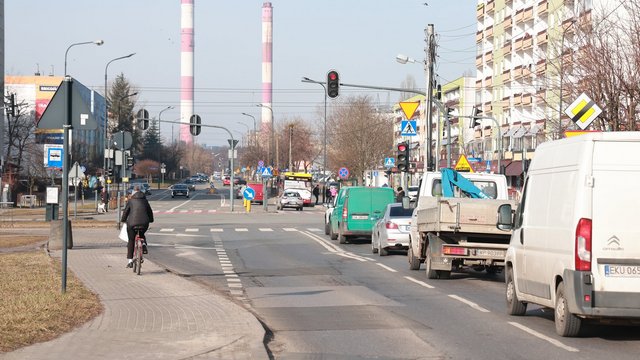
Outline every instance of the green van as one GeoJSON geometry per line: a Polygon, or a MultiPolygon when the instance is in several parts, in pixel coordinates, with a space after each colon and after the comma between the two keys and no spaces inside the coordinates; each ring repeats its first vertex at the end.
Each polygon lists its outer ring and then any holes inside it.
{"type": "Polygon", "coordinates": [[[373,228],[375,223],[384,213],[386,205],[395,201],[395,195],[392,188],[384,187],[365,187],[355,186],[353,187],[344,187],[340,189],[330,219],[329,233],[332,240],[338,239],[340,244],[344,244],[349,237],[365,236],[371,238],[373,228]]]}

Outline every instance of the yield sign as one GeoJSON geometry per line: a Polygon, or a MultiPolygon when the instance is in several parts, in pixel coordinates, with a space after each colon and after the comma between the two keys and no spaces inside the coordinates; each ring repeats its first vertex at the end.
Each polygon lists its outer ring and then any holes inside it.
{"type": "Polygon", "coordinates": [[[420,103],[421,102],[400,102],[399,104],[405,115],[407,120],[409,120],[413,118],[416,111],[420,103]]]}

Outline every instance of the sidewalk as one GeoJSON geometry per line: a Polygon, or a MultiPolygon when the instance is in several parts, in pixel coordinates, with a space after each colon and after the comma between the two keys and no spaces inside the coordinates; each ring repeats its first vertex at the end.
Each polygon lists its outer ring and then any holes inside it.
{"type": "MultiPolygon", "coordinates": [[[[86,286],[99,295],[104,307],[104,312],[93,320],[55,340],[26,347],[10,353],[0,355],[0,359],[186,359],[269,359],[263,343],[264,329],[252,314],[242,307],[198,284],[170,273],[146,259],[140,277],[125,267],[126,243],[120,240],[116,229],[73,229],[74,248],[68,251],[68,267],[86,286]]],[[[61,251],[52,251],[52,256],[61,258],[61,251]]]]}

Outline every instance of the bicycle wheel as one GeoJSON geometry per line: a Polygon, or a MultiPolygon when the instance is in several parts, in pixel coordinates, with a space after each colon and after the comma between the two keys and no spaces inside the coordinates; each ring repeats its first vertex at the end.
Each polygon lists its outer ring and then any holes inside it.
{"type": "Polygon", "coordinates": [[[142,239],[139,237],[137,237],[136,242],[136,256],[135,260],[137,263],[137,275],[140,275],[141,271],[142,257],[143,250],[142,245],[142,239]]]}

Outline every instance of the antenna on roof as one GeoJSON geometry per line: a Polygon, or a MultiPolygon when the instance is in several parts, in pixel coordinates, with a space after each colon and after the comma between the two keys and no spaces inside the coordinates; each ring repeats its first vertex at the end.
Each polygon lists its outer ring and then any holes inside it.
{"type": "Polygon", "coordinates": [[[51,65],[51,73],[50,71],[49,76],[54,76],[54,65],[51,65]]]}
{"type": "Polygon", "coordinates": [[[41,75],[39,67],[39,65],[40,64],[36,63],[37,70],[36,71],[34,74],[35,76],[39,76],[41,75]]]}

